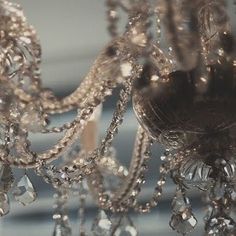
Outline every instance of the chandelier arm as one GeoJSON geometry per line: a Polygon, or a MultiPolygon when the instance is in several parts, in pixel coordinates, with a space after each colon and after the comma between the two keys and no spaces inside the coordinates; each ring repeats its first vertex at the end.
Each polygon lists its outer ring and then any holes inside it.
{"type": "Polygon", "coordinates": [[[121,58],[116,56],[116,52],[124,55],[123,60],[127,60],[127,55],[123,51],[123,38],[121,37],[112,41],[101,53],[95,61],[91,69],[87,75],[83,80],[80,85],[73,93],[66,97],[61,100],[55,98],[50,100],[46,98],[42,100],[43,107],[47,112],[51,114],[62,113],[70,110],[76,108],[82,108],[95,101],[103,99],[103,93],[109,95],[111,94],[111,90],[115,88],[118,84],[117,76],[118,78],[120,71],[121,58]],[[101,88],[103,92],[101,94],[101,88]]]}

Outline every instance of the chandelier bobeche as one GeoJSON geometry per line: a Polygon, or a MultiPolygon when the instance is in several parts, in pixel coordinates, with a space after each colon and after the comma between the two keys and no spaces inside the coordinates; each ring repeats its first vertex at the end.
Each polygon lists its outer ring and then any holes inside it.
{"type": "Polygon", "coordinates": [[[80,235],[139,235],[128,214],[131,210],[145,214],[158,205],[167,177],[172,178],[176,186],[176,191],[172,203],[172,216],[169,224],[174,230],[183,235],[190,233],[198,223],[187,196],[190,189],[196,188],[201,191],[208,210],[205,219],[205,235],[220,236],[229,236],[236,235],[236,224],[233,218],[236,195],[235,183],[236,175],[235,155],[236,151],[236,74],[235,45],[230,17],[228,13],[233,1],[219,0],[161,0],[157,1],[135,0],[107,0],[108,29],[113,39],[100,54],[79,87],[71,95],[59,100],[51,90],[42,87],[40,76],[41,47],[34,28],[27,22],[19,5],[1,0],[0,5],[0,128],[0,157],[1,163],[0,178],[0,216],[6,215],[9,211],[9,193],[13,194],[16,200],[26,206],[36,199],[36,192],[26,172],[19,180],[14,181],[12,168],[32,169],[55,188],[55,206],[53,218],[55,222],[54,236],[70,236],[71,232],[66,206],[71,192],[78,190],[80,202],[80,235]],[[112,142],[122,123],[130,97],[139,123],[132,159],[129,169],[121,165],[116,157],[112,142]],[[139,202],[138,198],[145,180],[145,173],[148,169],[148,161],[151,157],[151,146],[155,141],[167,148],[161,159],[160,176],[153,188],[153,194],[147,203],[139,202]],[[110,124],[102,141],[97,145],[98,132],[96,128],[102,104],[115,88],[120,88],[120,95],[110,124]],[[62,138],[50,149],[41,153],[32,152],[28,133],[64,133],[62,138]],[[100,210],[90,230],[86,231],[84,221],[85,200],[89,193],[100,210]],[[63,113],[77,108],[77,117],[71,122],[58,127],[49,127],[50,115],[63,113]],[[129,15],[125,31],[118,34],[118,13],[120,9],[129,15]],[[117,186],[108,186],[106,178],[116,178],[117,186]],[[110,217],[111,213],[118,217],[110,217]]]}

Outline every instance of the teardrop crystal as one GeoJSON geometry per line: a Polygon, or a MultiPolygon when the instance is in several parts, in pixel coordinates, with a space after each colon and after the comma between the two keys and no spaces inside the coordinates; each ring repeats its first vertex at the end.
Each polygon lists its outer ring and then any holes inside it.
{"type": "Polygon", "coordinates": [[[124,216],[120,219],[119,224],[113,235],[116,236],[137,236],[138,234],[137,230],[133,224],[130,218],[126,215],[124,216]]]}
{"type": "Polygon", "coordinates": [[[103,210],[101,210],[98,215],[93,224],[92,229],[93,235],[98,236],[109,236],[111,232],[112,223],[108,216],[107,215],[103,210]]]}
{"type": "Polygon", "coordinates": [[[17,201],[24,205],[27,205],[35,201],[37,196],[37,195],[33,186],[30,180],[26,174],[20,179],[20,180],[17,184],[16,188],[14,189],[13,194],[16,200],[17,201]]]}
{"type": "Polygon", "coordinates": [[[3,216],[9,213],[10,208],[8,195],[5,193],[0,193],[0,216],[3,216]]]}

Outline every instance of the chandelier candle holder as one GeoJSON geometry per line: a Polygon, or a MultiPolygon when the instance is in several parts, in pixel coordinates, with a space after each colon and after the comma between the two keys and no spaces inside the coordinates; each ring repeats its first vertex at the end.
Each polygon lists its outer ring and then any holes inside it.
{"type": "Polygon", "coordinates": [[[5,0],[0,0],[0,168],[0,216],[6,215],[10,209],[8,193],[13,193],[15,200],[26,206],[36,200],[36,192],[26,170],[31,169],[55,188],[55,204],[53,217],[55,224],[53,236],[72,236],[67,209],[67,204],[72,192],[77,188],[79,201],[80,235],[113,236],[126,235],[135,236],[139,234],[128,214],[129,212],[148,213],[159,204],[167,177],[171,178],[177,187],[172,202],[172,215],[169,225],[179,234],[186,235],[192,232],[197,224],[188,196],[191,189],[198,189],[203,196],[207,211],[205,218],[205,235],[218,236],[236,236],[235,210],[236,192],[236,83],[236,66],[233,22],[229,13],[235,2],[228,0],[153,0],[107,0],[108,30],[112,39],[98,56],[87,75],[75,91],[61,99],[57,98],[51,90],[43,87],[40,76],[41,48],[35,29],[28,23],[20,6],[5,0]],[[113,146],[113,140],[118,132],[130,99],[139,124],[129,169],[120,164],[113,146]],[[148,162],[151,158],[151,145],[157,142],[167,149],[161,157],[162,163],[159,169],[160,174],[149,201],[145,203],[139,202],[138,197],[145,181],[145,174],[148,170],[148,162]],[[115,88],[120,90],[119,98],[105,136],[100,142],[98,138],[98,125],[103,102],[112,95],[115,88]],[[63,133],[62,138],[53,146],[44,152],[38,153],[32,151],[29,134],[63,133]],[[86,197],[90,195],[99,208],[99,213],[93,222],[91,230],[87,230],[85,226],[86,197]],[[77,109],[77,115],[74,120],[59,127],[49,127],[51,115],[60,114],[77,109]],[[124,32],[118,32],[120,10],[127,14],[128,20],[124,32]],[[19,181],[15,181],[12,168],[24,169],[25,173],[19,181]],[[107,175],[117,180],[117,186],[107,186],[106,181],[107,175]]]}

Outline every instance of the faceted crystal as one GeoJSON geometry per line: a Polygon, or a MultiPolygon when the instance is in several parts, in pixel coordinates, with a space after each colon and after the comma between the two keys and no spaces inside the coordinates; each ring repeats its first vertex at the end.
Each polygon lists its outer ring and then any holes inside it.
{"type": "Polygon", "coordinates": [[[24,205],[27,205],[35,201],[36,197],[37,196],[34,188],[30,180],[26,174],[20,179],[20,180],[17,184],[17,185],[13,193],[14,196],[16,200],[24,205]]]}
{"type": "Polygon", "coordinates": [[[137,236],[138,234],[137,230],[134,226],[130,218],[126,215],[124,216],[123,216],[119,222],[119,224],[113,235],[116,236],[137,236]]]}
{"type": "Polygon", "coordinates": [[[188,211],[181,214],[176,214],[172,215],[171,221],[170,222],[170,226],[179,233],[184,235],[190,233],[195,227],[197,223],[197,221],[196,219],[190,211],[188,211]]]}
{"type": "Polygon", "coordinates": [[[10,206],[9,205],[9,199],[7,194],[5,193],[0,193],[0,216],[3,216],[9,213],[10,206]]]}
{"type": "Polygon", "coordinates": [[[92,229],[93,235],[98,236],[109,236],[111,232],[112,223],[105,212],[102,210],[101,210],[98,215],[93,224],[92,229]]]}
{"type": "Polygon", "coordinates": [[[195,187],[200,188],[198,189],[204,190],[208,189],[210,184],[211,184],[212,179],[210,177],[211,171],[212,173],[212,168],[201,161],[194,158],[192,158],[188,160],[180,167],[179,172],[180,175],[184,185],[188,188],[195,187]]]}
{"type": "Polygon", "coordinates": [[[53,236],[71,236],[71,229],[65,222],[61,221],[56,221],[55,228],[54,226],[53,236]]]}
{"type": "Polygon", "coordinates": [[[11,168],[9,165],[0,165],[0,192],[7,192],[11,187],[14,180],[11,168]]]}

